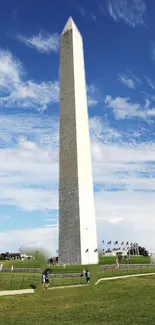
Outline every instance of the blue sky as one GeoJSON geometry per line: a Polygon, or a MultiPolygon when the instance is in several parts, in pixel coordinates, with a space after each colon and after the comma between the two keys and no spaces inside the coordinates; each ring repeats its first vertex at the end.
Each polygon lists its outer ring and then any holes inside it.
{"type": "Polygon", "coordinates": [[[1,24],[0,33],[0,217],[0,251],[15,251],[22,245],[45,247],[55,254],[58,247],[57,241],[58,235],[58,168],[59,134],[59,38],[68,17],[72,16],[83,37],[84,47],[89,119],[92,154],[95,201],[99,243],[103,240],[136,241],[153,251],[155,250],[155,239],[154,235],[155,221],[154,215],[155,207],[155,57],[154,13],[155,7],[154,1],[138,0],[116,0],[84,1],[66,0],[53,2],[49,0],[39,1],[12,1],[7,0],[1,4],[0,19],[1,24]]]}

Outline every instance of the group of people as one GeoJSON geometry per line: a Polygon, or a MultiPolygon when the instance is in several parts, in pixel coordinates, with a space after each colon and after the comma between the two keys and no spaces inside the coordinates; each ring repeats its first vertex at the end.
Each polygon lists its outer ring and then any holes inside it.
{"type": "MultiPolygon", "coordinates": [[[[118,259],[116,259],[116,268],[119,268],[119,262],[121,262],[123,257],[122,255],[118,255],[118,259]]],[[[124,260],[130,262],[130,256],[124,256],[124,260]]]]}
{"type": "Polygon", "coordinates": [[[120,263],[124,257],[124,261],[126,261],[130,262],[131,260],[130,259],[130,255],[128,254],[124,256],[120,255],[118,255],[118,259],[120,263]]]}
{"type": "MultiPolygon", "coordinates": [[[[45,270],[42,274],[42,287],[46,289],[49,287],[49,275],[48,271],[45,270]]],[[[87,283],[90,283],[90,273],[87,268],[85,269],[83,269],[83,271],[81,275],[82,277],[85,276],[86,278],[87,283]]]]}

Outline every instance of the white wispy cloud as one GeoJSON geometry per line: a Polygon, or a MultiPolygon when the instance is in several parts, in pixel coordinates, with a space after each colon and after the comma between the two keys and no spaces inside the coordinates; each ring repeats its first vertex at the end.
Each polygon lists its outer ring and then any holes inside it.
{"type": "Polygon", "coordinates": [[[141,79],[134,74],[131,70],[128,70],[128,73],[130,76],[134,81],[135,84],[136,82],[136,85],[141,85],[143,83],[141,79]]]}
{"type": "Polygon", "coordinates": [[[45,109],[48,105],[59,101],[59,82],[57,81],[51,82],[53,81],[37,83],[31,80],[24,80],[23,75],[24,77],[24,68],[21,62],[14,57],[11,52],[7,51],[0,50],[0,106],[8,107],[9,108],[13,107],[28,108],[45,109]]]}
{"type": "Polygon", "coordinates": [[[139,102],[135,103],[131,103],[129,98],[121,97],[117,97],[113,99],[111,96],[107,95],[105,99],[105,103],[107,107],[112,108],[115,116],[118,119],[133,118],[138,117],[144,119],[150,119],[151,117],[155,117],[155,113],[154,115],[155,110],[154,107],[150,107],[150,103],[147,99],[145,105],[142,107],[139,102]]]}
{"type": "Polygon", "coordinates": [[[117,22],[121,21],[122,20],[128,25],[132,27],[134,27],[137,25],[145,25],[146,4],[146,1],[144,0],[108,0],[107,9],[110,16],[117,22]]]}
{"type": "Polygon", "coordinates": [[[53,52],[58,52],[59,46],[59,36],[57,33],[53,34],[51,34],[47,32],[41,32],[37,35],[34,35],[30,37],[26,37],[20,34],[17,34],[16,37],[20,42],[22,42],[27,46],[31,48],[35,48],[38,52],[47,54],[53,52]]]}
{"type": "Polygon", "coordinates": [[[42,110],[46,109],[49,104],[56,103],[59,101],[59,82],[57,81],[53,82],[49,81],[49,82],[36,83],[30,80],[26,81],[28,82],[23,82],[21,81],[19,85],[13,89],[12,89],[11,93],[7,96],[3,97],[0,98],[0,102],[2,106],[10,108],[13,107],[33,108],[42,110]]]}
{"type": "MultiPolygon", "coordinates": [[[[58,81],[51,81],[38,83],[32,80],[25,80],[25,75],[26,73],[23,66],[21,62],[13,56],[11,52],[7,51],[0,50],[0,106],[11,108],[33,108],[39,110],[45,110],[48,105],[59,102],[59,92],[60,90],[58,81]]],[[[88,106],[94,106],[98,104],[99,100],[99,93],[98,88],[91,84],[87,88],[88,102],[88,106]]]]}
{"type": "Polygon", "coordinates": [[[76,7],[79,12],[82,16],[85,16],[86,13],[84,7],[82,6],[78,6],[76,7]]]}
{"type": "MultiPolygon", "coordinates": [[[[149,240],[149,247],[155,247],[154,235],[150,234],[155,225],[154,216],[154,192],[146,192],[149,191],[155,191],[155,158],[154,154],[155,150],[155,144],[153,140],[148,142],[132,141],[131,132],[129,131],[122,133],[117,130],[112,128],[101,119],[96,117],[90,119],[90,128],[92,153],[94,185],[98,186],[98,190],[95,194],[95,200],[99,240],[103,239],[103,234],[107,233],[113,238],[117,230],[117,236],[121,238],[141,240],[143,245],[149,240]],[[118,223],[120,227],[116,228],[118,223]],[[118,191],[114,191],[115,187],[118,191]]],[[[3,147],[0,151],[0,204],[13,205],[20,209],[31,211],[58,210],[58,160],[59,154],[58,137],[59,131],[58,118],[47,116],[42,117],[38,114],[22,115],[1,115],[0,119],[1,125],[0,136],[0,140],[3,147]]],[[[24,243],[47,247],[47,237],[51,239],[55,251],[57,247],[58,225],[52,225],[52,220],[47,219],[44,228],[40,228],[17,231],[11,230],[0,235],[1,240],[0,245],[4,247],[17,247],[24,243]]],[[[139,134],[143,133],[147,131],[139,129],[139,134]]]]}
{"type": "Polygon", "coordinates": [[[128,74],[126,74],[120,73],[118,76],[118,77],[120,81],[121,82],[126,86],[129,88],[135,89],[138,86],[142,84],[142,82],[134,73],[129,70],[128,69],[128,74]]]}
{"type": "Polygon", "coordinates": [[[99,91],[95,85],[89,84],[91,85],[87,85],[87,95],[88,105],[89,107],[94,106],[96,106],[99,102],[99,98],[100,96],[99,91]]]}
{"type": "Polygon", "coordinates": [[[24,70],[22,65],[20,61],[14,57],[13,56],[9,51],[0,50],[0,93],[7,93],[12,90],[12,89],[14,85],[17,86],[20,82],[21,78],[24,73],[24,70]]]}
{"type": "Polygon", "coordinates": [[[147,77],[145,78],[149,86],[153,89],[155,89],[155,83],[149,78],[147,77]]]}
{"type": "Polygon", "coordinates": [[[24,149],[37,149],[36,143],[32,141],[27,141],[26,137],[22,136],[20,136],[18,140],[19,146],[24,149]]]}
{"type": "Polygon", "coordinates": [[[90,16],[95,22],[96,20],[96,15],[91,13],[90,12],[90,16]]]}
{"type": "Polygon", "coordinates": [[[48,250],[49,252],[49,242],[50,244],[50,253],[51,253],[55,256],[57,248],[58,248],[58,226],[56,225],[52,227],[38,228],[30,229],[10,230],[7,232],[0,232],[0,252],[4,251],[4,247],[7,247],[9,251],[18,251],[22,244],[26,247],[33,247],[33,249],[44,248],[48,250]]]}
{"type": "MultiPolygon", "coordinates": [[[[17,187],[12,193],[12,196],[19,197],[19,188],[24,184],[31,187],[29,192],[23,188],[23,198],[27,198],[31,201],[42,195],[42,187],[47,186],[44,197],[36,203],[39,206],[43,204],[44,198],[46,195],[46,203],[51,201],[51,195],[54,187],[57,187],[58,177],[58,145],[57,141],[58,135],[58,123],[54,120],[50,119],[45,123],[47,130],[41,129],[41,119],[35,118],[35,124],[29,131],[29,137],[33,138],[33,141],[27,140],[25,136],[17,136],[17,142],[15,147],[1,149],[1,186],[3,186],[3,199],[10,197],[11,191],[4,188],[10,184],[12,189],[15,183],[17,187]],[[50,125],[55,124],[55,129],[51,129],[50,125]],[[31,188],[36,185],[40,189],[31,188]],[[47,137],[49,132],[51,132],[51,136],[47,137]],[[36,198],[32,193],[37,193],[36,198]]],[[[145,164],[154,160],[154,144],[131,144],[124,142],[124,137],[113,129],[109,128],[98,119],[94,118],[90,120],[90,126],[92,149],[92,153],[94,173],[94,179],[95,183],[103,183],[105,187],[109,188],[109,179],[111,188],[114,185],[120,187],[134,189],[135,185],[145,189],[149,188],[154,189],[154,182],[150,182],[149,178],[136,178],[139,169],[138,164],[140,161],[144,163],[140,173],[146,173],[147,169],[145,164]],[[116,173],[116,167],[120,170],[119,174],[116,173]],[[117,143],[113,142],[116,138],[117,143]],[[111,174],[110,179],[108,170],[111,174]],[[134,158],[134,166],[133,163],[133,156],[134,158]]],[[[25,117],[22,121],[23,133],[20,124],[15,124],[14,132],[17,132],[17,127],[20,126],[19,134],[24,133],[29,120],[25,117]]],[[[57,207],[57,201],[54,196],[54,207],[57,207]]],[[[151,170],[154,172],[154,167],[150,165],[151,170]]],[[[6,120],[3,119],[3,126],[6,120]]],[[[12,122],[15,120],[11,116],[12,122]]],[[[25,207],[28,205],[26,201],[25,207]]],[[[22,190],[21,195],[22,198],[22,190]]]]}
{"type": "Polygon", "coordinates": [[[129,88],[130,88],[134,89],[135,87],[133,80],[129,78],[125,75],[123,74],[119,74],[119,76],[118,77],[121,82],[129,88]]]}
{"type": "Polygon", "coordinates": [[[96,15],[95,14],[88,11],[82,6],[77,6],[76,8],[79,13],[83,16],[87,16],[86,15],[95,21],[96,21],[96,15]]]}

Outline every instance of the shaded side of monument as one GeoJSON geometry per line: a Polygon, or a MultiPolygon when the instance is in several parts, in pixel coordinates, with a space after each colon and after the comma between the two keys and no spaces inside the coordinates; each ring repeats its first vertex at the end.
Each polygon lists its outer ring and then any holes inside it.
{"type": "Polygon", "coordinates": [[[94,201],[90,141],[88,119],[87,100],[83,48],[83,43],[81,35],[72,19],[70,17],[61,35],[60,46],[60,134],[59,169],[59,259],[59,263],[78,264],[97,264],[98,262],[96,223],[94,201]]]}

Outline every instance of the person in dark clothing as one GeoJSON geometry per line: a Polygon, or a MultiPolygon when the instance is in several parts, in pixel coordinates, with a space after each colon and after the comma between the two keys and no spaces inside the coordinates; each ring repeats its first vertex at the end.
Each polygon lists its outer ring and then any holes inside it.
{"type": "Polygon", "coordinates": [[[49,279],[48,272],[44,271],[42,275],[42,286],[47,289],[49,285],[49,279]]]}
{"type": "Polygon", "coordinates": [[[86,277],[87,283],[90,283],[90,272],[88,270],[87,273],[86,277]]]}
{"type": "Polygon", "coordinates": [[[85,269],[86,272],[85,272],[87,283],[90,283],[90,273],[86,267],[86,271],[85,269]]]}
{"type": "Polygon", "coordinates": [[[49,277],[47,271],[45,274],[45,288],[47,289],[49,285],[49,277]]]}
{"type": "Polygon", "coordinates": [[[42,287],[45,287],[45,274],[43,272],[42,277],[42,287]]]}

